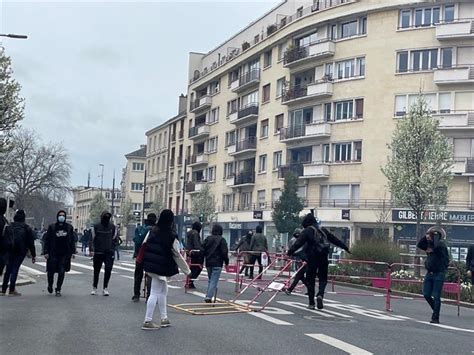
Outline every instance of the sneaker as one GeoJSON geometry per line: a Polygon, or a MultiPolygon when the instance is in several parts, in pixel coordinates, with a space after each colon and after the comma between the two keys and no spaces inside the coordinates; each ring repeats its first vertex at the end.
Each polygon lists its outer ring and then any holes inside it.
{"type": "Polygon", "coordinates": [[[144,330],[158,330],[162,327],[158,324],[156,324],[150,321],[148,322],[144,322],[141,329],[144,330]]]}
{"type": "Polygon", "coordinates": [[[140,300],[140,296],[135,295],[132,297],[132,301],[135,302],[139,302],[140,300]]]}
{"type": "Polygon", "coordinates": [[[212,303],[212,300],[208,298],[206,298],[204,299],[205,303],[212,303]]]}
{"type": "Polygon", "coordinates": [[[47,289],[48,293],[51,294],[53,293],[53,287],[52,286],[48,286],[47,289]]]}
{"type": "Polygon", "coordinates": [[[323,309],[323,297],[320,295],[318,295],[316,300],[317,302],[317,308],[319,309],[323,309]]]}
{"type": "Polygon", "coordinates": [[[108,290],[109,289],[104,289],[103,292],[103,296],[109,296],[110,294],[108,290]]]}
{"type": "Polygon", "coordinates": [[[91,290],[91,295],[96,295],[97,293],[97,288],[93,288],[92,292],[91,290]]]}
{"type": "Polygon", "coordinates": [[[439,318],[432,318],[430,322],[432,324],[439,324],[440,322],[439,323],[439,318]]]}
{"type": "Polygon", "coordinates": [[[167,319],[162,319],[161,322],[161,327],[165,328],[166,327],[170,327],[171,325],[170,321],[166,318],[167,319]]]}
{"type": "Polygon", "coordinates": [[[286,289],[283,289],[283,291],[286,295],[290,296],[292,293],[292,291],[288,289],[284,288],[286,289]]]}
{"type": "Polygon", "coordinates": [[[61,297],[61,292],[58,290],[56,290],[55,295],[57,297],[61,297]]]}
{"type": "Polygon", "coordinates": [[[196,289],[195,285],[192,283],[191,282],[188,286],[188,289],[196,289]]]}
{"type": "Polygon", "coordinates": [[[310,306],[309,304],[307,308],[310,310],[315,310],[315,305],[314,304],[310,304],[310,306]]]}
{"type": "Polygon", "coordinates": [[[8,295],[10,297],[22,296],[21,295],[21,293],[20,293],[15,290],[15,291],[12,292],[11,290],[8,295]]]}

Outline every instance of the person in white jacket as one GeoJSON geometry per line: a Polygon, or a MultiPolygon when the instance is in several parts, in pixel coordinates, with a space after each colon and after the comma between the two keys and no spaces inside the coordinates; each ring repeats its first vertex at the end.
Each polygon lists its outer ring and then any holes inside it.
{"type": "Polygon", "coordinates": [[[144,269],[152,279],[150,295],[148,299],[145,318],[142,330],[157,330],[163,327],[169,327],[170,325],[167,314],[167,303],[166,299],[168,290],[167,283],[168,278],[178,274],[178,268],[188,276],[191,272],[185,260],[181,255],[179,251],[179,243],[178,238],[172,227],[174,222],[174,215],[171,210],[166,209],[161,212],[156,226],[150,232],[144,242],[143,247],[143,265],[144,269]],[[155,307],[158,302],[161,318],[161,322],[157,324],[153,322],[153,315],[155,307]]]}

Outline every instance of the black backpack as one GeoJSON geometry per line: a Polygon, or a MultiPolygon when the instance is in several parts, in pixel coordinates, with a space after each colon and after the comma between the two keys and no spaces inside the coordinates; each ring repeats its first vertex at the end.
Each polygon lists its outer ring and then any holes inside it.
{"type": "Polygon", "coordinates": [[[17,255],[21,255],[26,249],[27,230],[27,226],[24,224],[17,223],[13,223],[10,227],[12,231],[13,237],[12,239],[13,241],[12,249],[13,253],[17,255]]]}
{"type": "Polygon", "coordinates": [[[6,219],[3,220],[4,224],[2,228],[2,230],[0,230],[0,252],[4,253],[10,251],[13,245],[13,237],[11,228],[6,219]]]}
{"type": "Polygon", "coordinates": [[[318,254],[329,254],[330,249],[330,245],[327,237],[325,233],[321,230],[320,229],[313,226],[310,226],[311,229],[313,229],[314,235],[314,251],[318,254]]]}

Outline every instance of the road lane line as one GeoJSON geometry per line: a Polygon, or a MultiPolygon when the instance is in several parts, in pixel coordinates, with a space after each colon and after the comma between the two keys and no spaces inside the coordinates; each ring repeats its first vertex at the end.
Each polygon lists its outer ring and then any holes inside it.
{"type": "MultiPolygon", "coordinates": [[[[93,272],[94,268],[92,266],[80,264],[80,263],[71,262],[71,265],[74,266],[81,268],[87,269],[88,270],[92,270],[93,272]]],[[[101,273],[105,273],[104,269],[102,267],[100,271],[101,273]]],[[[116,272],[112,271],[112,274],[116,274],[116,272]]]]}
{"type": "Polygon", "coordinates": [[[121,277],[134,280],[134,277],[133,276],[123,275],[118,275],[121,277]]]}
{"type": "Polygon", "coordinates": [[[28,267],[24,265],[21,265],[20,270],[21,270],[27,273],[35,275],[43,275],[46,273],[37,270],[33,268],[28,267]]]}
{"type": "Polygon", "coordinates": [[[136,271],[133,269],[125,268],[120,266],[114,265],[113,268],[116,269],[127,271],[132,272],[136,271]]]}
{"type": "MultiPolygon", "coordinates": [[[[72,275],[77,274],[83,274],[83,272],[75,271],[76,270],[71,270],[68,272],[67,273],[72,275]]],[[[41,266],[46,267],[46,262],[37,262],[34,264],[37,264],[41,266]]]]}
{"type": "Polygon", "coordinates": [[[357,355],[372,355],[374,354],[363,349],[342,341],[333,337],[328,336],[324,334],[305,334],[305,335],[336,348],[337,348],[350,354],[357,355]]]}
{"type": "Polygon", "coordinates": [[[319,311],[313,310],[308,309],[306,305],[302,303],[289,301],[278,301],[276,302],[290,307],[291,307],[307,311],[311,313],[317,314],[327,318],[334,318],[334,315],[333,315],[319,311]]]}
{"type": "Polygon", "coordinates": [[[474,329],[470,329],[460,328],[452,326],[441,324],[435,324],[425,321],[416,321],[416,322],[429,325],[446,329],[461,331],[465,332],[474,333],[474,329]]]}

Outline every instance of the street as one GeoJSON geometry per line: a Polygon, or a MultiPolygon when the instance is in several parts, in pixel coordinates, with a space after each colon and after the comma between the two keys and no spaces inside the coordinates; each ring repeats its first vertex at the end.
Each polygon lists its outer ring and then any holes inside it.
{"type": "MultiPolygon", "coordinates": [[[[223,354],[232,353],[285,354],[289,353],[308,354],[448,354],[472,354],[474,349],[474,309],[461,308],[461,317],[457,317],[455,306],[443,305],[440,325],[429,325],[430,313],[425,301],[392,300],[393,314],[383,311],[384,297],[327,294],[323,311],[306,310],[307,300],[305,296],[279,294],[266,310],[259,312],[201,316],[189,314],[167,307],[172,327],[153,332],[145,332],[140,329],[145,314],[145,302],[135,303],[131,301],[133,282],[133,263],[130,254],[122,253],[120,262],[116,260],[109,287],[111,297],[103,297],[101,293],[102,273],[99,283],[99,296],[91,296],[92,263],[89,257],[78,256],[73,260],[71,273],[66,275],[61,299],[47,293],[44,258],[39,258],[35,266],[27,259],[22,270],[35,279],[35,284],[19,287],[22,297],[0,297],[0,353],[25,354],[63,354],[67,353],[132,354],[146,353],[189,354],[223,354]]],[[[197,291],[185,294],[181,283],[170,283],[168,304],[202,302],[206,284],[205,280],[196,282],[197,291]]],[[[235,296],[231,274],[222,274],[228,281],[220,281],[218,297],[229,300],[235,296]]],[[[337,286],[336,291],[351,291],[337,286]]],[[[155,319],[160,319],[156,308],[155,319]]],[[[242,297],[243,303],[251,298],[242,297]]]]}

